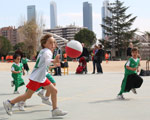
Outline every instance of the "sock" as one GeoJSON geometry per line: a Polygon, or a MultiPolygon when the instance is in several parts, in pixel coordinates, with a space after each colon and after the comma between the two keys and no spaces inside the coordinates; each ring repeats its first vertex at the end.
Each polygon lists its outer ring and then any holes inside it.
{"type": "Polygon", "coordinates": [[[16,104],[11,103],[9,99],[8,101],[12,106],[12,107],[16,104]]]}
{"type": "Polygon", "coordinates": [[[46,97],[42,98],[45,100],[49,100],[49,97],[44,96],[46,97]]]}
{"type": "Polygon", "coordinates": [[[44,94],[45,90],[43,89],[39,92],[42,94],[44,94]]]}

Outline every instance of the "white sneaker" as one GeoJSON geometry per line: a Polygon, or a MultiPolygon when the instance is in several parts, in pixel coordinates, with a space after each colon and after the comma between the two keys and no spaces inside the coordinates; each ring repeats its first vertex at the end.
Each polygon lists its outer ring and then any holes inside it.
{"type": "Polygon", "coordinates": [[[45,105],[50,105],[51,107],[52,104],[49,100],[49,99],[42,98],[42,103],[47,104],[45,105]]]}
{"type": "Polygon", "coordinates": [[[137,94],[136,89],[134,88],[130,90],[135,94],[137,94]]]}
{"type": "Polygon", "coordinates": [[[22,101],[18,103],[18,107],[20,111],[25,111],[24,107],[25,103],[26,102],[22,101]]]}
{"type": "Polygon", "coordinates": [[[4,101],[3,103],[4,109],[5,107],[6,112],[8,115],[12,115],[12,104],[7,100],[8,101],[4,101]]]}
{"type": "Polygon", "coordinates": [[[19,91],[14,91],[14,94],[19,94],[19,91]]]}
{"type": "Polygon", "coordinates": [[[11,81],[11,87],[15,86],[14,85],[14,81],[11,81]]]}
{"type": "Polygon", "coordinates": [[[122,96],[124,95],[119,95],[118,94],[117,99],[122,100],[126,99],[122,96]]]}
{"type": "Polygon", "coordinates": [[[42,98],[44,98],[44,93],[43,95],[40,91],[37,95],[42,98]]]}
{"type": "Polygon", "coordinates": [[[61,109],[55,108],[57,109],[52,110],[52,117],[63,116],[67,114],[68,112],[60,110],[61,109]]]}

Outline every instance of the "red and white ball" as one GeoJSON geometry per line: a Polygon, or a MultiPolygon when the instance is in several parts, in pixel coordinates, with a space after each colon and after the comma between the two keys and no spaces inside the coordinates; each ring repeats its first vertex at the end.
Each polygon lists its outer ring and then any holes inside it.
{"type": "Polygon", "coordinates": [[[66,46],[66,50],[67,56],[71,57],[72,58],[76,58],[80,56],[82,54],[83,48],[80,42],[79,42],[75,40],[72,40],[68,42],[66,46]]]}

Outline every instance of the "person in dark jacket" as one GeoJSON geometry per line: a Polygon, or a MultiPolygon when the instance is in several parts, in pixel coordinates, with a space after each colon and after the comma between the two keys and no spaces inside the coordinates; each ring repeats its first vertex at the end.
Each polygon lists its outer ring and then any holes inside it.
{"type": "MultiPolygon", "coordinates": [[[[53,58],[55,58],[59,53],[60,57],[60,62],[62,59],[62,52],[60,48],[58,46],[56,42],[56,47],[53,53],[53,58]]],[[[58,66],[54,68],[55,73],[54,76],[61,76],[61,66],[58,66]]]]}
{"type": "Polygon", "coordinates": [[[129,46],[127,49],[127,59],[128,59],[132,56],[131,53],[133,46],[132,41],[131,43],[130,41],[129,46]]]}
{"type": "Polygon", "coordinates": [[[102,45],[100,43],[98,46],[98,50],[96,54],[95,54],[97,61],[96,59],[97,72],[97,73],[101,73],[102,75],[103,72],[101,64],[103,59],[104,54],[104,50],[102,49],[102,45]]]}

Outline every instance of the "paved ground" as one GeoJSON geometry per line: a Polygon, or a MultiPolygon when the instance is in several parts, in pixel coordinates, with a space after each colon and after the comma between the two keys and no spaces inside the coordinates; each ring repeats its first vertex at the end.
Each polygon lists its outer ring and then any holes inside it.
{"type": "MultiPolygon", "coordinates": [[[[58,104],[60,108],[69,112],[68,115],[58,119],[71,120],[150,120],[150,112],[149,108],[150,102],[150,97],[149,93],[150,89],[150,77],[143,77],[144,82],[141,88],[137,90],[138,94],[136,96],[132,93],[126,93],[125,96],[126,100],[121,101],[116,99],[116,96],[120,89],[120,85],[123,78],[123,73],[107,73],[102,74],[97,74],[93,75],[89,73],[90,74],[84,75],[79,75],[71,74],[66,76],[62,76],[54,77],[56,79],[58,91],[58,104]]],[[[14,98],[16,95],[12,94],[14,88],[10,87],[10,82],[12,79],[9,72],[0,71],[0,76],[0,120],[44,120],[53,119],[50,111],[52,108],[41,103],[41,99],[35,93],[33,97],[29,100],[27,102],[28,107],[27,107],[25,112],[20,112],[17,107],[13,107],[13,114],[11,117],[6,114],[3,107],[2,102],[5,100],[14,98]]],[[[18,90],[22,93],[25,91],[25,85],[18,90]]],[[[28,76],[25,76],[24,79],[27,84],[28,81],[28,76]]]]}

